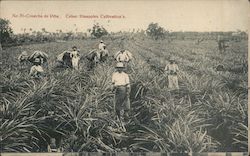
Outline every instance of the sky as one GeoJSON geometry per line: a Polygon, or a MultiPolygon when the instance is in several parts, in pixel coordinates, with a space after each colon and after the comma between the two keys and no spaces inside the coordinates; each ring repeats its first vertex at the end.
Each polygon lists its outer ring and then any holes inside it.
{"type": "Polygon", "coordinates": [[[1,0],[0,5],[0,17],[7,19],[11,22],[11,26],[16,34],[23,32],[23,28],[35,30],[40,30],[44,27],[47,31],[54,32],[60,29],[65,32],[66,31],[74,30],[85,32],[87,29],[92,27],[94,23],[98,23],[103,26],[109,31],[115,32],[120,31],[130,31],[133,29],[146,29],[149,23],[156,22],[167,30],[174,31],[234,31],[239,30],[248,32],[250,15],[250,5],[248,0],[164,0],[156,0],[152,1],[146,0],[120,0],[116,1],[110,0],[78,1],[62,1],[58,0],[52,1],[32,1],[28,0],[24,1],[13,1],[1,0]],[[106,16],[114,16],[117,18],[102,18],[106,16]]]}

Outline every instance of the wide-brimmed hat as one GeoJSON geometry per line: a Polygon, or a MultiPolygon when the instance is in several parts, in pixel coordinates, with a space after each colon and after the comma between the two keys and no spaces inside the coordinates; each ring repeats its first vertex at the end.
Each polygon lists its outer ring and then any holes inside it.
{"type": "Polygon", "coordinates": [[[100,43],[103,43],[103,40],[100,40],[100,43]]]}
{"type": "Polygon", "coordinates": [[[76,48],[77,50],[77,47],[75,46],[73,46],[72,49],[76,48]]]}
{"type": "Polygon", "coordinates": [[[116,68],[124,68],[125,67],[123,63],[122,62],[118,62],[116,65],[116,68]]]}

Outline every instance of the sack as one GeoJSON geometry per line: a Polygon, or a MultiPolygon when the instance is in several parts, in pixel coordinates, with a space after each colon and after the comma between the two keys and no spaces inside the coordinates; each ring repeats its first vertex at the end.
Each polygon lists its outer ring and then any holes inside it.
{"type": "Polygon", "coordinates": [[[56,61],[61,61],[62,62],[63,61],[63,57],[65,53],[64,51],[63,53],[59,54],[56,59],[58,60],[56,61]]]}

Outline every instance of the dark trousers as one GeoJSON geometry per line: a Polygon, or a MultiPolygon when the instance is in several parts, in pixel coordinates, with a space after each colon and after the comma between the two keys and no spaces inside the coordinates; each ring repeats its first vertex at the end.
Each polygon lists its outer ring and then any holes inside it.
{"type": "Polygon", "coordinates": [[[117,86],[115,89],[115,110],[119,118],[123,115],[121,113],[123,110],[126,116],[130,109],[130,102],[129,95],[127,93],[127,87],[125,86],[117,86]]]}

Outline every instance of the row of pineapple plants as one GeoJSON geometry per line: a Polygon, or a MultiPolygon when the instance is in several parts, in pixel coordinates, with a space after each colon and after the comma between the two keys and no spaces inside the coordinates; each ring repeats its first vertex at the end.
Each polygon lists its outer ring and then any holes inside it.
{"type": "MultiPolygon", "coordinates": [[[[134,53],[135,59],[131,64],[128,72],[130,75],[132,88],[131,97],[132,108],[131,115],[131,122],[126,125],[127,132],[121,130],[113,110],[113,94],[110,88],[111,80],[111,75],[114,70],[112,61],[98,66],[95,70],[90,72],[86,72],[84,61],[80,71],[72,71],[68,70],[62,71],[51,70],[49,65],[48,76],[46,80],[38,81],[30,80],[26,72],[13,69],[19,65],[15,59],[16,52],[7,54],[11,63],[1,67],[3,71],[1,83],[2,92],[1,97],[1,114],[3,114],[1,130],[1,151],[45,151],[51,137],[56,137],[60,146],[65,151],[112,151],[125,151],[129,152],[148,151],[195,152],[218,151],[224,144],[219,137],[212,134],[212,128],[216,133],[223,127],[230,127],[234,143],[241,147],[245,147],[246,127],[242,119],[246,119],[246,103],[244,94],[237,94],[226,88],[220,80],[210,75],[212,71],[201,78],[185,67],[190,61],[185,64],[186,58],[176,47],[171,54],[179,58],[181,70],[180,75],[180,82],[183,87],[180,93],[170,93],[167,88],[166,77],[160,73],[147,62],[147,58],[159,58],[154,64],[163,66],[164,61],[157,56],[162,54],[165,58],[169,55],[158,50],[151,41],[146,42],[149,46],[144,45],[140,47],[134,43],[127,41],[127,48],[134,53]],[[153,47],[151,52],[147,47],[153,47]]],[[[52,43],[23,47],[32,50],[38,48],[48,52],[53,57],[64,49],[69,48],[71,44],[76,44],[80,49],[84,49],[84,53],[93,48],[94,40],[81,43],[52,43]]],[[[119,40],[109,44],[111,52],[119,50],[119,40]]],[[[197,68],[200,64],[192,63],[190,67],[197,68]]]]}

